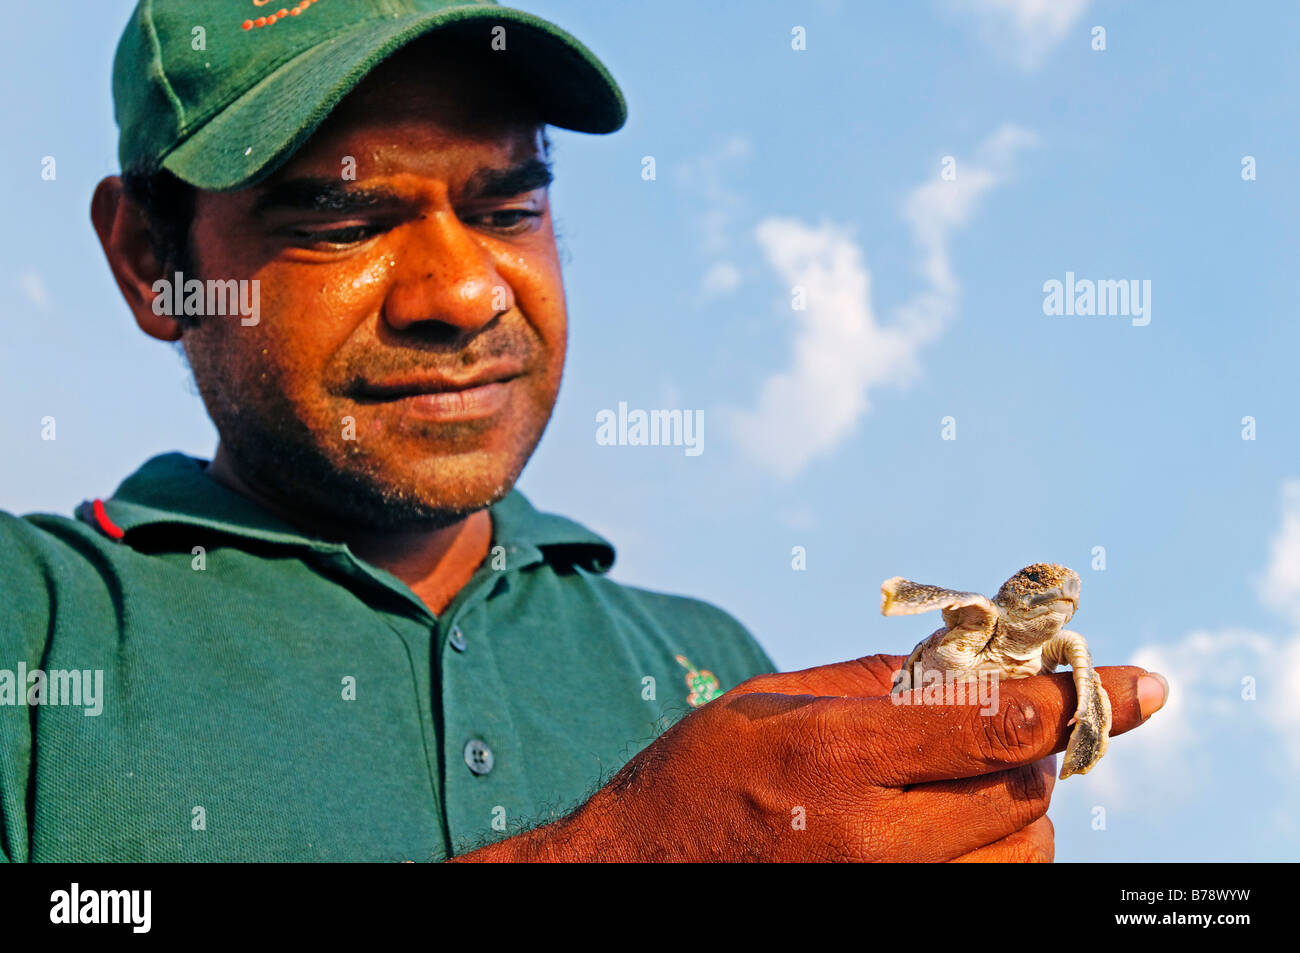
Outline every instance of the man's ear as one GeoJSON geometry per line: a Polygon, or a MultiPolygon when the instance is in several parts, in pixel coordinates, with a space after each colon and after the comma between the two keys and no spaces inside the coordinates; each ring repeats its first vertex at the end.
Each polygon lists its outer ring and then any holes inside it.
{"type": "Polygon", "coordinates": [[[171,280],[171,276],[162,274],[165,264],[158,259],[151,241],[148,218],[143,208],[127,195],[120,176],[109,176],[98,184],[91,202],[91,219],[117,284],[141,329],[148,335],[163,341],[179,341],[182,334],[182,326],[175,318],[155,312],[154,303],[159,295],[154,286],[160,280],[171,280]]]}

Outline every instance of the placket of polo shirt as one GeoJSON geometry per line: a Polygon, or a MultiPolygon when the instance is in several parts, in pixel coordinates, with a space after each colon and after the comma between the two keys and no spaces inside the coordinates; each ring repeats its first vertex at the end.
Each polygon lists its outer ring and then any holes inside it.
{"type": "Polygon", "coordinates": [[[401,612],[390,611],[367,600],[367,605],[382,617],[407,646],[414,666],[415,683],[426,757],[438,811],[442,814],[444,829],[447,825],[446,794],[439,782],[451,764],[453,770],[457,762],[442,761],[444,745],[440,743],[436,712],[443,706],[439,653],[443,645],[442,632],[445,628],[408,586],[387,572],[359,559],[344,545],[334,551],[319,553],[314,557],[322,569],[343,575],[362,589],[399,597],[401,612]]]}
{"type": "MultiPolygon", "coordinates": [[[[439,618],[434,616],[403,582],[359,559],[344,546],[315,556],[318,561],[364,585],[378,585],[414,604],[429,633],[429,697],[421,699],[422,707],[432,718],[434,706],[442,705],[441,765],[431,766],[443,778],[441,810],[453,853],[462,852],[488,840],[508,836],[533,803],[526,768],[525,754],[505,701],[507,690],[493,657],[498,645],[486,636],[495,626],[494,617],[508,626],[508,612],[489,609],[492,600],[508,592],[510,575],[544,561],[542,550],[528,542],[494,542],[487,558],[439,618]],[[464,652],[451,645],[450,634],[458,627],[467,635],[464,652]],[[493,547],[499,547],[496,554],[504,557],[504,569],[494,569],[493,547]]],[[[428,724],[430,749],[437,747],[435,726],[428,724]]],[[[389,620],[391,625],[404,636],[403,628],[389,620]]]]}
{"type": "Polygon", "coordinates": [[[378,588],[402,598],[417,618],[404,611],[396,618],[385,609],[370,604],[407,643],[416,660],[427,659],[428,683],[419,682],[427,754],[433,778],[443,777],[440,807],[453,855],[488,841],[509,836],[533,805],[524,751],[506,703],[507,689],[494,660],[497,647],[488,635],[497,624],[508,625],[508,611],[491,611],[491,599],[508,591],[510,575],[544,561],[543,551],[529,543],[503,543],[506,569],[493,569],[491,553],[439,618],[434,616],[402,581],[358,558],[345,546],[326,546],[309,555],[322,571],[347,577],[364,590],[378,588]],[[468,635],[465,652],[451,646],[450,633],[459,626],[468,635]],[[439,739],[433,712],[441,705],[443,738],[439,739]],[[418,637],[408,626],[423,625],[418,637]]]}
{"type": "Polygon", "coordinates": [[[491,554],[444,613],[442,629],[448,635],[458,627],[464,635],[465,649],[457,650],[448,636],[442,642],[441,686],[444,731],[443,752],[445,766],[444,809],[453,852],[460,853],[517,831],[519,822],[531,819],[532,799],[524,751],[509,711],[507,688],[496,663],[496,652],[513,650],[508,640],[510,575],[544,560],[540,549],[529,544],[504,544],[505,570],[493,569],[491,554]]]}

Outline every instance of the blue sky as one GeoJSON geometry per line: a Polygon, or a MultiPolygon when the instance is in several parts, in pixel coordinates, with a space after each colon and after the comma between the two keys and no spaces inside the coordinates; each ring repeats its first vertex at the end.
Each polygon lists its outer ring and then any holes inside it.
{"type": "MultiPolygon", "coordinates": [[[[1077,0],[930,0],[909,4],[831,2],[621,3],[539,0],[523,5],[573,31],[608,64],[630,101],[629,125],[608,138],[554,131],[557,180],[551,194],[565,253],[572,349],[556,416],[520,486],[537,505],[582,520],[618,546],[617,579],[708,599],[737,615],[787,670],[877,652],[906,653],[938,620],[881,618],[878,584],[893,574],[987,593],[1027,562],[1062,561],[1083,575],[1082,606],[1072,625],[1088,638],[1098,664],[1144,663],[1171,678],[1170,705],[1141,730],[1117,739],[1097,771],[1059,784],[1052,808],[1059,860],[1296,860],[1300,850],[1300,472],[1296,374],[1300,134],[1295,121],[1300,15],[1294,4],[1126,3],[1077,0]],[[704,449],[598,445],[595,415],[622,402],[630,408],[704,411],[704,449]],[[1044,283],[1077,279],[1150,281],[1149,324],[1123,316],[1044,315],[1044,283]],[[805,28],[806,50],[792,50],[793,27],[805,28]],[[805,548],[806,570],[792,569],[793,547],[805,548]],[[1243,157],[1254,157],[1255,179],[1243,179],[1243,157]]],[[[174,449],[209,457],[216,438],[177,354],[137,332],[104,264],[86,211],[94,182],[117,168],[108,81],[113,46],[131,5],[125,0],[85,0],[43,8],[40,19],[1,38],[7,95],[0,107],[9,145],[0,155],[9,225],[0,239],[8,314],[0,340],[1,508],[66,512],[85,497],[104,496],[149,455],[174,449]],[[57,418],[57,441],[40,440],[42,417],[57,418]],[[45,155],[57,159],[56,181],[39,176],[45,155]]]]}

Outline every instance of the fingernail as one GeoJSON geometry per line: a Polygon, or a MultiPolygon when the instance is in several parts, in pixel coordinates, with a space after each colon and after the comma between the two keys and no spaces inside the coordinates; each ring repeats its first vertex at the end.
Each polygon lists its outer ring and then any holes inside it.
{"type": "Polygon", "coordinates": [[[1144,719],[1162,708],[1167,699],[1169,690],[1167,681],[1161,674],[1151,672],[1140,677],[1138,682],[1137,691],[1141,714],[1144,719]]]}

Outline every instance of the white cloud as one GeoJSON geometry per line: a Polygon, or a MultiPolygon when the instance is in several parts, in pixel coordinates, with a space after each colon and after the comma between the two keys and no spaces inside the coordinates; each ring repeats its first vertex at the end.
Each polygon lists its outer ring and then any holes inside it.
{"type": "Polygon", "coordinates": [[[1281,525],[1273,540],[1261,594],[1263,602],[1287,615],[1289,634],[1268,634],[1238,629],[1193,633],[1173,645],[1147,645],[1135,655],[1133,663],[1164,674],[1172,685],[1169,705],[1137,734],[1140,744],[1176,754],[1213,733],[1213,720],[1238,713],[1239,705],[1257,706],[1264,725],[1277,731],[1276,747],[1288,753],[1294,767],[1300,770],[1300,634],[1293,626],[1300,626],[1300,480],[1292,479],[1281,485],[1281,525]],[[1242,700],[1243,678],[1253,679],[1257,698],[1253,701],[1242,700]]]}
{"type": "Polygon", "coordinates": [[[1297,635],[1266,660],[1269,672],[1275,674],[1275,692],[1266,701],[1265,713],[1278,731],[1282,745],[1288,751],[1295,766],[1300,770],[1300,635],[1297,635]]]}
{"type": "Polygon", "coordinates": [[[1072,810],[1075,800],[1125,809],[1139,802],[1165,812],[1176,803],[1198,799],[1205,778],[1223,775],[1223,760],[1240,738],[1284,755],[1275,768],[1299,781],[1300,765],[1300,636],[1272,636],[1242,629],[1198,630],[1175,642],[1146,646],[1135,652],[1129,663],[1163,674],[1171,686],[1167,704],[1142,727],[1113,740],[1099,768],[1087,776],[1060,788],[1063,810],[1072,810]],[[1247,698],[1248,685],[1255,697],[1247,698]]]}
{"type": "MultiPolygon", "coordinates": [[[[732,251],[734,234],[733,221],[746,205],[741,193],[730,184],[729,176],[734,165],[752,154],[752,147],[747,138],[734,134],[711,151],[684,161],[677,167],[676,176],[681,187],[694,194],[702,203],[699,218],[701,247],[706,256],[720,259],[732,251]]],[[[734,265],[724,260],[719,260],[706,270],[701,282],[701,300],[722,296],[735,290],[740,285],[740,273],[734,265]]]]}
{"type": "Polygon", "coordinates": [[[35,272],[27,272],[20,277],[20,284],[24,295],[30,303],[41,310],[47,309],[49,304],[48,292],[42,276],[35,272]]]}
{"type": "Polygon", "coordinates": [[[1300,480],[1289,480],[1282,487],[1282,525],[1272,544],[1269,566],[1260,584],[1261,595],[1265,603],[1300,624],[1300,480]]]}
{"type": "Polygon", "coordinates": [[[803,288],[805,308],[781,307],[796,320],[791,366],[770,376],[762,385],[753,410],[724,413],[729,430],[747,456],[783,478],[793,477],[815,458],[837,447],[870,409],[870,390],[904,383],[916,372],[918,350],[937,336],[955,312],[960,287],[949,262],[948,245],[952,232],[967,223],[981,197],[1005,179],[1013,154],[1034,140],[1031,133],[1009,124],[1000,128],[978,148],[973,159],[959,164],[953,182],[936,177],[913,190],[903,203],[902,218],[909,225],[920,252],[919,270],[926,286],[885,322],[878,320],[871,298],[872,277],[851,229],[828,222],[814,227],[791,218],[768,218],[758,224],[754,235],[784,288],[803,288]]]}
{"type": "MultiPolygon", "coordinates": [[[[1284,615],[1293,626],[1300,628],[1300,478],[1284,481],[1281,490],[1281,525],[1271,544],[1269,564],[1263,576],[1262,597],[1264,603],[1284,615]]],[[[1269,697],[1267,708],[1270,718],[1281,734],[1281,743],[1290,752],[1295,766],[1300,767],[1300,633],[1292,640],[1280,646],[1267,661],[1269,671],[1277,682],[1276,691],[1269,697]]]]}
{"type": "Polygon", "coordinates": [[[1073,27],[1089,5],[1089,0],[949,0],[949,6],[974,22],[981,38],[1004,58],[1028,72],[1037,69],[1073,27]]]}
{"type": "Polygon", "coordinates": [[[1248,630],[1228,629],[1216,631],[1194,631],[1175,643],[1144,646],[1134,654],[1131,664],[1163,674],[1172,686],[1167,706],[1124,747],[1145,748],[1144,757],[1175,763],[1184,758],[1188,750],[1210,734],[1208,722],[1222,721],[1244,712],[1243,706],[1259,707],[1261,714],[1275,714],[1267,700],[1243,698],[1244,679],[1253,679],[1257,693],[1262,682],[1268,682],[1267,696],[1273,696],[1274,661],[1280,649],[1279,640],[1248,630]]]}
{"type": "Polygon", "coordinates": [[[735,265],[728,261],[720,261],[711,266],[707,271],[702,280],[702,296],[706,299],[725,295],[737,289],[741,282],[741,272],[735,265]]]}
{"type": "MultiPolygon", "coordinates": [[[[1300,782],[1300,633],[1288,626],[1280,633],[1271,634],[1231,627],[1214,630],[1197,630],[1176,641],[1142,646],[1133,656],[1130,663],[1164,675],[1171,686],[1166,706],[1141,728],[1114,741],[1100,767],[1064,794],[1068,799],[1081,796],[1120,806],[1136,796],[1167,809],[1171,803],[1197,796],[1198,778],[1218,769],[1217,762],[1233,738],[1262,739],[1264,747],[1285,755],[1277,769],[1291,772],[1293,783],[1300,782]]],[[[1297,548],[1300,544],[1300,480],[1289,480],[1282,487],[1282,519],[1264,578],[1277,584],[1277,591],[1290,596],[1275,605],[1294,613],[1298,576],[1297,548]]]]}
{"type": "Polygon", "coordinates": [[[868,388],[901,381],[909,375],[917,348],[934,335],[919,327],[883,326],[874,318],[870,298],[870,274],[849,229],[834,225],[808,226],[792,219],[774,218],[760,222],[755,235],[784,286],[804,289],[806,309],[790,311],[798,324],[792,348],[793,362],[789,368],[772,375],[762,384],[755,409],[727,415],[730,430],[745,454],[781,477],[793,477],[817,456],[836,446],[869,408],[868,388]]]}
{"type": "Polygon", "coordinates": [[[733,135],[713,150],[681,162],[676,169],[677,180],[682,187],[702,199],[705,207],[700,217],[702,228],[701,240],[704,251],[711,255],[722,255],[730,249],[732,238],[731,224],[734,217],[744,206],[742,194],[729,183],[729,176],[732,165],[752,155],[752,146],[744,136],[733,135]]]}

